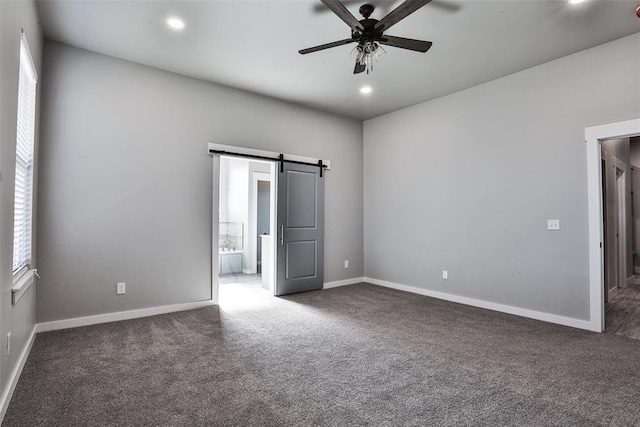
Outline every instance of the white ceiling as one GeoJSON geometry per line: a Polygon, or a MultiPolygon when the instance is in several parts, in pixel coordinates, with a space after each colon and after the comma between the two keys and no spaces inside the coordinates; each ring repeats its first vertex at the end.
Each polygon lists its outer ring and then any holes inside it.
{"type": "MultiPolygon", "coordinates": [[[[67,44],[139,63],[360,119],[367,119],[470,87],[591,47],[640,31],[640,20],[635,15],[638,0],[588,0],[578,5],[569,5],[567,1],[533,0],[486,1],[474,0],[435,0],[391,28],[386,34],[432,41],[434,45],[428,53],[419,53],[388,47],[386,57],[376,65],[372,74],[353,75],[353,62],[349,56],[353,44],[306,55],[296,53],[300,49],[350,37],[350,30],[339,18],[321,7],[320,1],[292,0],[215,1],[41,0],[39,9],[45,37],[67,44]],[[170,14],[185,20],[186,28],[180,32],[169,30],[164,22],[170,14]],[[366,97],[359,93],[359,88],[366,84],[372,86],[374,92],[366,97]]],[[[372,17],[378,19],[402,2],[372,0],[378,6],[372,17]]],[[[358,7],[364,2],[347,1],[350,11],[359,18],[358,7]]]]}

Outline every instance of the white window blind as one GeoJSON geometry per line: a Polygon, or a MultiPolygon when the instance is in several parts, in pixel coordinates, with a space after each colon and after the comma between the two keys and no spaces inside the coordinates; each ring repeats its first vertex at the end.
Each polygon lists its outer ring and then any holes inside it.
{"type": "Polygon", "coordinates": [[[13,269],[14,273],[31,263],[33,179],[35,129],[36,99],[36,91],[37,75],[24,33],[21,38],[18,92],[17,127],[16,160],[15,188],[14,229],[13,262],[13,269]]]}

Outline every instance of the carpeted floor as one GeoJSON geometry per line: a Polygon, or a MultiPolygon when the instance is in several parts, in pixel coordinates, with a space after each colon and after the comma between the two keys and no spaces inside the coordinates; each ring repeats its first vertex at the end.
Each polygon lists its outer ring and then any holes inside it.
{"type": "Polygon", "coordinates": [[[38,334],[3,423],[8,426],[81,426],[298,425],[408,425],[412,426],[457,425],[631,426],[640,424],[640,341],[614,335],[596,334],[364,284],[281,297],[264,297],[251,306],[214,307],[141,319],[38,334]]]}

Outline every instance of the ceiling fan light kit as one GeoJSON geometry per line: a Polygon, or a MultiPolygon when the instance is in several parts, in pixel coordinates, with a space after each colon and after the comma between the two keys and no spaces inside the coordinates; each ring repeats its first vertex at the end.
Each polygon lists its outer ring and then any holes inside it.
{"type": "Polygon", "coordinates": [[[373,69],[373,63],[381,60],[386,54],[386,52],[377,42],[367,41],[358,45],[351,51],[351,58],[356,62],[356,69],[363,68],[363,66],[368,75],[373,69]]]}
{"type": "Polygon", "coordinates": [[[363,4],[358,10],[364,19],[358,21],[339,0],[321,0],[321,2],[348,25],[351,29],[351,38],[341,40],[305,49],[299,51],[300,54],[307,54],[352,43],[359,43],[350,53],[355,62],[354,74],[365,72],[370,73],[373,69],[373,63],[378,61],[387,53],[380,45],[385,45],[425,53],[432,47],[432,42],[385,35],[384,31],[428,3],[432,0],[407,0],[379,21],[369,17],[375,9],[372,4],[363,4]]]}

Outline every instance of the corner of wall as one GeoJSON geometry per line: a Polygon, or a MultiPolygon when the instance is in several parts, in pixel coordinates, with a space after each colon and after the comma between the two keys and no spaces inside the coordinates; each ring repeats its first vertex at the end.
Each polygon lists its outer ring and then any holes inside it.
{"type": "MultiPolygon", "coordinates": [[[[11,302],[11,289],[13,282],[12,264],[14,187],[16,126],[20,38],[23,29],[28,41],[39,76],[41,72],[43,40],[35,2],[31,0],[16,2],[0,1],[0,38],[3,42],[0,46],[0,106],[3,113],[0,119],[0,138],[3,142],[0,151],[0,162],[3,179],[0,195],[0,255],[0,341],[2,350],[0,356],[0,421],[5,412],[18,379],[34,340],[35,316],[35,301],[36,289],[33,285],[14,306],[11,302]],[[9,355],[6,349],[8,333],[11,333],[9,355]]],[[[39,119],[41,81],[38,84],[36,121],[39,119]]],[[[36,122],[36,163],[37,159],[39,124],[36,122]]],[[[37,174],[34,174],[34,200],[37,193],[37,174]]],[[[34,225],[37,210],[34,202],[34,225]]]]}

